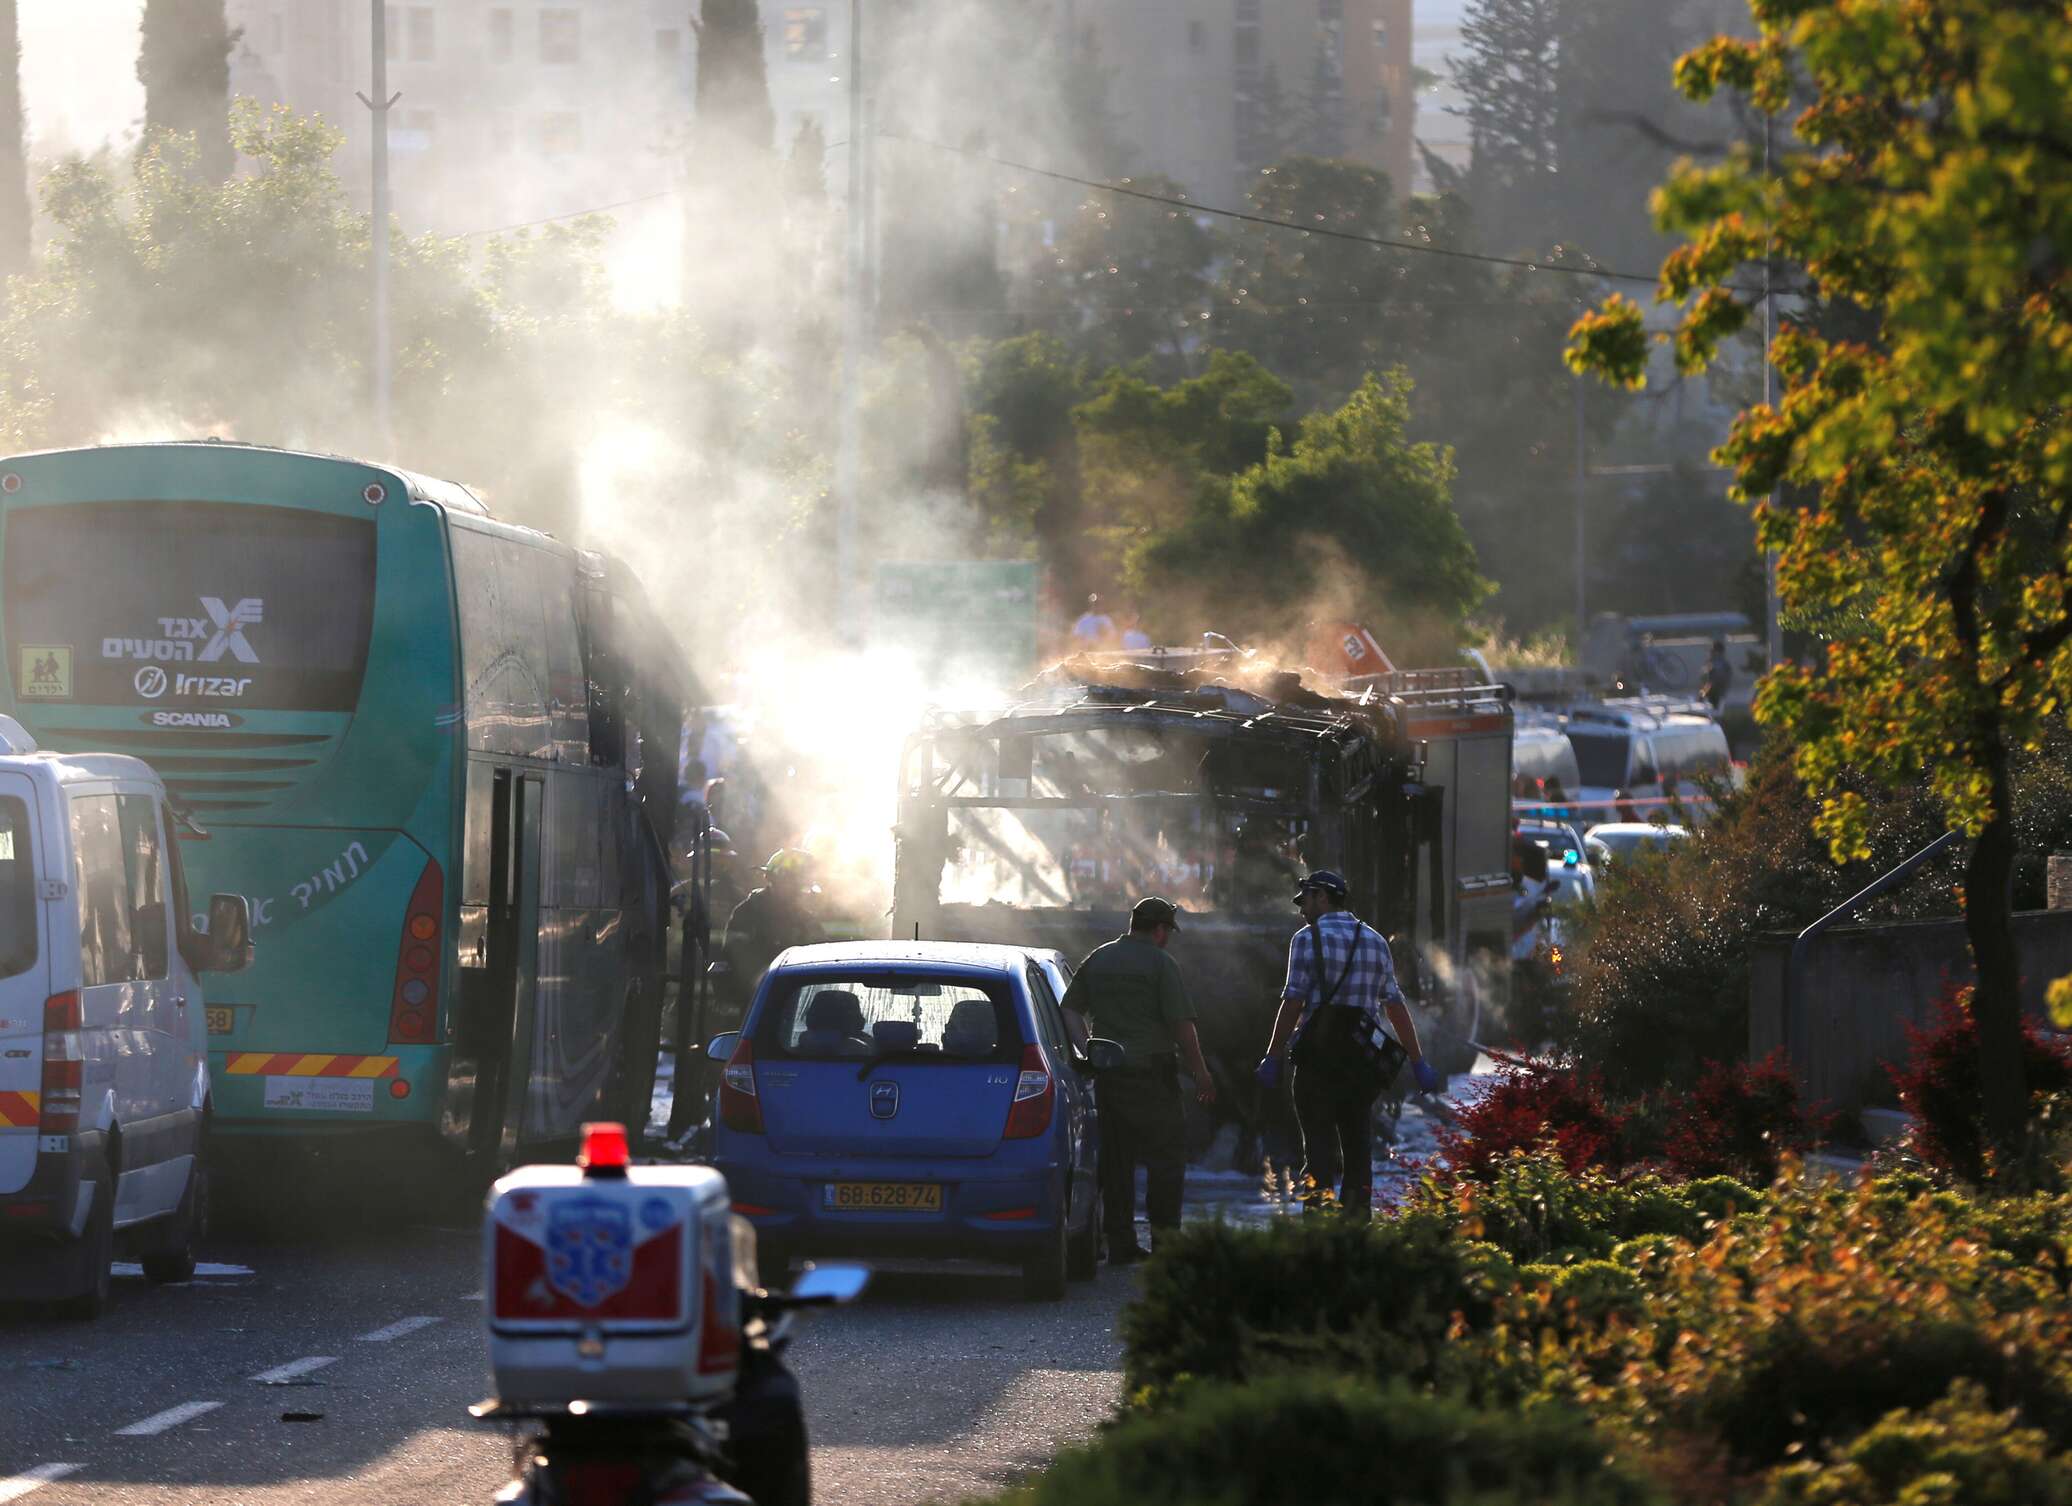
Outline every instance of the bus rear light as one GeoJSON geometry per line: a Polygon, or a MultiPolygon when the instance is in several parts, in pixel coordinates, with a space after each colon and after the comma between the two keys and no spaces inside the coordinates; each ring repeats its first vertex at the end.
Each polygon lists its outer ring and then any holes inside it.
{"type": "Polygon", "coordinates": [[[440,949],[438,942],[443,911],[443,877],[437,861],[428,861],[408,901],[394,978],[388,1038],[390,1044],[429,1044],[436,1039],[440,949]]]}
{"type": "Polygon", "coordinates": [[[411,1092],[411,1086],[407,1080],[399,1077],[390,1080],[388,1090],[391,1098],[399,1101],[408,1098],[411,1092]]]}
{"type": "Polygon", "coordinates": [[[61,1134],[76,1131],[81,1113],[83,1090],[83,1069],[81,1037],[83,1022],[81,995],[75,991],[50,996],[44,1007],[43,1055],[39,1115],[40,1133],[61,1134]]]}
{"type": "Polygon", "coordinates": [[[744,1034],[724,1068],[719,1093],[720,1120],[728,1129],[759,1134],[764,1132],[764,1123],[757,1090],[752,1043],[744,1034]]]}
{"type": "Polygon", "coordinates": [[[1055,1082],[1039,1046],[1032,1043],[1025,1046],[1019,1075],[1003,1134],[1004,1139],[1034,1138],[1043,1134],[1050,1126],[1055,1101],[1055,1082]]]}

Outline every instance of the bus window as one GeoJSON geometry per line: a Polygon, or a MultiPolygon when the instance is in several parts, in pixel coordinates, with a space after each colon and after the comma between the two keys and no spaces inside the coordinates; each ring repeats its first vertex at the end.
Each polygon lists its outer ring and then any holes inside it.
{"type": "Polygon", "coordinates": [[[552,751],[547,706],[548,660],[540,629],[541,620],[527,546],[455,525],[450,531],[459,610],[468,740],[470,749],[545,759],[552,751]]]}
{"type": "Polygon", "coordinates": [[[543,637],[547,653],[549,708],[554,756],[563,762],[586,764],[589,760],[588,700],[575,611],[574,560],[537,549],[530,551],[538,586],[538,597],[544,617],[543,637]]]}
{"type": "Polygon", "coordinates": [[[218,710],[350,711],[356,707],[366,662],[375,596],[375,531],[372,522],[280,507],[204,502],[98,502],[9,510],[5,526],[5,631],[11,644],[64,646],[36,654],[13,654],[17,695],[80,704],[218,710]]]}

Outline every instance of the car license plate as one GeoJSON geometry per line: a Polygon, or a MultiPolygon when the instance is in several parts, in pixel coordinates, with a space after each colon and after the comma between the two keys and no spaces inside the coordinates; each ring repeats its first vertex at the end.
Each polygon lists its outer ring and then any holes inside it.
{"type": "Polygon", "coordinates": [[[234,1032],[234,1008],[229,1006],[210,1006],[205,1009],[207,1033],[211,1035],[227,1035],[234,1032]]]}
{"type": "Polygon", "coordinates": [[[940,1184],[884,1182],[838,1182],[826,1184],[824,1206],[835,1211],[941,1212],[942,1207],[942,1188],[940,1184]]]}

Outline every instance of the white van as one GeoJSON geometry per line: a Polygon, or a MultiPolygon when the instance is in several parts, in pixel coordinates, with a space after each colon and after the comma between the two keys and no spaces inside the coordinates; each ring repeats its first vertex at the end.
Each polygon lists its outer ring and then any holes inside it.
{"type": "Polygon", "coordinates": [[[1702,821],[1709,806],[1706,783],[1733,781],[1731,753],[1723,730],[1709,714],[1684,704],[1651,698],[1647,700],[1608,700],[1569,708],[1566,732],[1583,781],[1576,800],[1577,819],[1587,826],[1617,820],[1686,819],[1702,821]]]}
{"type": "Polygon", "coordinates": [[[202,1154],[210,1111],[205,1011],[197,973],[240,970],[250,961],[250,913],[242,896],[213,895],[203,933],[189,910],[175,827],[162,783],[146,762],[117,754],[43,754],[14,719],[0,715],[0,1299],[55,1300],[69,1316],[95,1317],[104,1305],[118,1236],[156,1281],[190,1277],[208,1209],[202,1154]]]}

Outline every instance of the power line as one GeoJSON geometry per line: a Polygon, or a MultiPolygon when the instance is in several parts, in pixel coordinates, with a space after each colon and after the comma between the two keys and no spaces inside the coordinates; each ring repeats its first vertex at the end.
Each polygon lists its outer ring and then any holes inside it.
{"type": "MultiPolygon", "coordinates": [[[[1553,273],[1658,286],[1659,276],[1606,268],[1502,256],[1348,231],[1322,225],[1308,225],[1082,177],[897,132],[880,131],[879,136],[985,162],[1041,178],[1207,216],[1387,249],[1541,273],[1553,273]]],[[[459,233],[462,239],[501,234],[589,216],[679,195],[683,189],[673,188],[614,202],[519,223],[459,233]]],[[[1728,291],[1768,297],[1763,288],[1726,284],[1728,291]]]]}
{"type": "Polygon", "coordinates": [[[1657,285],[1659,276],[1544,261],[1533,261],[1369,235],[1320,225],[1307,225],[1091,179],[1017,162],[973,149],[955,147],[919,137],[883,132],[885,138],[920,145],[950,154],[986,161],[1018,172],[1204,215],[1382,248],[1541,272],[1551,272],[1657,285]]]}
{"type": "Polygon", "coordinates": [[[673,188],[593,207],[507,225],[461,232],[454,238],[463,239],[503,234],[560,222],[584,218],[618,209],[671,197],[681,193],[681,189],[673,188]]]}

